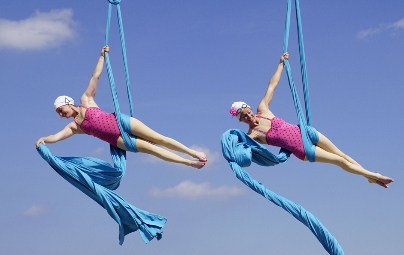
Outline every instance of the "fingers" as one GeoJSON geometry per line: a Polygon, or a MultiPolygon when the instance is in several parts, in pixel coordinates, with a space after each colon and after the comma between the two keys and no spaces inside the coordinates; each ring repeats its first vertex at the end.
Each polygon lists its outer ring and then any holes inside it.
{"type": "Polygon", "coordinates": [[[44,141],[40,139],[40,141],[39,139],[36,143],[36,148],[39,148],[39,144],[42,143],[44,146],[45,144],[45,142],[44,141]]]}
{"type": "Polygon", "coordinates": [[[108,52],[109,54],[109,46],[108,45],[103,47],[101,52],[101,56],[105,56],[105,54],[103,53],[108,52]]]}

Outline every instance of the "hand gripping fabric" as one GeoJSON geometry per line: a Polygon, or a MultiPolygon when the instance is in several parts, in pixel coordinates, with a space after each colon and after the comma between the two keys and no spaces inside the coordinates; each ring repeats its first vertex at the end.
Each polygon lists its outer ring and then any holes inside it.
{"type": "MultiPolygon", "coordinates": [[[[242,167],[250,166],[251,162],[257,163],[262,166],[272,166],[286,162],[290,155],[289,151],[282,149],[278,155],[273,154],[242,131],[234,129],[225,132],[222,136],[221,141],[223,154],[237,178],[253,190],[284,209],[309,228],[323,246],[328,253],[334,255],[343,255],[344,253],[334,236],[328,231],[316,217],[299,205],[269,190],[262,184],[253,179],[242,167]]],[[[295,0],[298,29],[299,47],[304,94],[307,123],[306,123],[294,83],[292,78],[291,69],[288,60],[284,60],[293,99],[299,121],[305,153],[310,162],[314,162],[315,158],[315,145],[318,141],[318,133],[311,125],[311,119],[307,77],[304,55],[303,38],[300,16],[300,12],[298,0],[295,0]]],[[[284,52],[287,52],[287,47],[289,34],[290,20],[291,0],[288,0],[285,31],[284,52]]]]}
{"type": "MultiPolygon", "coordinates": [[[[159,240],[162,236],[161,230],[166,222],[166,218],[158,215],[143,211],[131,205],[118,195],[111,191],[118,188],[121,179],[125,173],[126,165],[126,153],[125,151],[111,145],[110,150],[111,156],[114,164],[114,168],[107,162],[94,158],[82,157],[59,157],[51,154],[48,148],[41,143],[37,152],[50,164],[53,169],[65,179],[106,209],[109,214],[119,225],[119,244],[123,244],[125,235],[138,230],[143,240],[147,243],[155,237],[159,240]]],[[[126,115],[121,114],[111,66],[109,59],[108,53],[105,54],[107,69],[115,110],[115,114],[120,132],[125,144],[129,151],[137,152],[136,145],[136,137],[130,137],[126,130],[130,130],[130,117],[126,115]]],[[[127,89],[131,116],[134,116],[131,96],[128,70],[121,14],[119,4],[120,0],[109,0],[109,6],[105,44],[107,46],[109,30],[112,4],[117,5],[118,15],[118,21],[125,69],[127,89]]]]}

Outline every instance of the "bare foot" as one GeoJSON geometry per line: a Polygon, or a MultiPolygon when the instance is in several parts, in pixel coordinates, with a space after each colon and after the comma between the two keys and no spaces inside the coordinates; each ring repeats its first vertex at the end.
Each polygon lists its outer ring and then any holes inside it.
{"type": "Polygon", "coordinates": [[[379,185],[386,188],[390,187],[387,185],[392,182],[393,182],[395,181],[391,178],[384,176],[380,176],[378,180],[375,182],[379,185]]]}
{"type": "Polygon", "coordinates": [[[196,152],[194,157],[198,159],[198,160],[202,162],[206,162],[207,160],[206,154],[203,152],[196,152]]]}
{"type": "Polygon", "coordinates": [[[388,188],[389,187],[388,184],[395,181],[391,178],[384,176],[381,175],[378,179],[377,181],[372,180],[374,181],[369,180],[369,183],[375,183],[385,188],[388,188]]]}
{"type": "Polygon", "coordinates": [[[191,167],[193,167],[199,169],[200,169],[205,166],[206,163],[198,160],[192,160],[191,163],[191,167]]]}

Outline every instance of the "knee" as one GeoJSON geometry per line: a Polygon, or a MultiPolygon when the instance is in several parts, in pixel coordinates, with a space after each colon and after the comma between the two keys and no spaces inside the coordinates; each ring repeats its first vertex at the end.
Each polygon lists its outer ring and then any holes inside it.
{"type": "Polygon", "coordinates": [[[149,153],[153,150],[152,147],[153,145],[146,141],[140,138],[137,138],[136,141],[136,147],[139,152],[144,153],[149,153]]]}
{"type": "Polygon", "coordinates": [[[169,144],[171,139],[171,138],[161,135],[157,135],[159,136],[155,137],[155,139],[154,139],[156,144],[162,145],[169,144]]]}
{"type": "Polygon", "coordinates": [[[344,157],[337,157],[336,161],[337,165],[339,165],[341,167],[348,167],[349,163],[344,157]]]}

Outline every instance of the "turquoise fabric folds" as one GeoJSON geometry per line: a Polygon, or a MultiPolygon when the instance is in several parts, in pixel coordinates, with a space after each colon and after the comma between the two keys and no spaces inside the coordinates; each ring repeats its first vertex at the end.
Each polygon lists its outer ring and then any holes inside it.
{"type": "MultiPolygon", "coordinates": [[[[118,188],[126,168],[126,157],[125,152],[111,145],[111,154],[114,164],[114,168],[107,162],[96,158],[86,157],[61,157],[53,155],[46,146],[40,144],[38,151],[42,158],[46,160],[53,169],[66,180],[91,198],[107,210],[108,214],[119,224],[119,243],[122,245],[125,235],[138,230],[143,240],[147,243],[155,237],[159,240],[163,236],[161,231],[167,219],[164,217],[141,210],[128,203],[121,197],[112,191],[118,188]]],[[[123,114],[124,126],[129,127],[126,131],[130,133],[130,117],[123,114]]],[[[132,142],[136,143],[136,138],[132,137],[132,142]]]]}
{"type": "Polygon", "coordinates": [[[283,150],[276,156],[252,139],[246,134],[239,130],[232,129],[225,132],[221,138],[222,149],[223,155],[228,162],[236,177],[251,189],[282,208],[308,227],[320,242],[328,253],[334,255],[344,255],[343,251],[335,238],[322,224],[316,217],[301,206],[279,195],[264,187],[264,185],[253,179],[242,167],[250,166],[252,161],[262,166],[272,166],[286,162],[291,152],[283,150]]]}
{"type": "Polygon", "coordinates": [[[240,130],[236,129],[230,129],[223,134],[221,138],[221,142],[223,155],[225,159],[236,164],[241,167],[247,167],[251,165],[251,162],[253,162],[263,166],[273,166],[285,162],[289,159],[291,152],[287,150],[282,148],[277,156],[275,155],[253,139],[240,130]]]}

